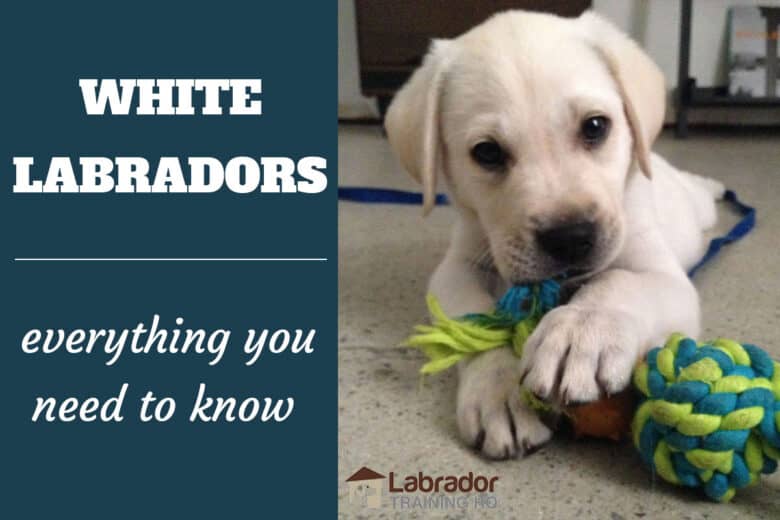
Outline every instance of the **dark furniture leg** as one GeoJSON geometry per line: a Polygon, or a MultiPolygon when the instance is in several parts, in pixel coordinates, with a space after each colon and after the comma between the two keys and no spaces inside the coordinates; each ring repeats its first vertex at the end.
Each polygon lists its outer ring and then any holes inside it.
{"type": "Polygon", "coordinates": [[[688,134],[688,103],[690,99],[690,91],[691,85],[689,74],[690,53],[692,0],[681,0],[680,47],[678,69],[678,77],[676,93],[676,136],[680,138],[685,138],[688,134]]]}
{"type": "Polygon", "coordinates": [[[776,92],[776,86],[778,75],[778,42],[776,37],[778,25],[780,22],[780,8],[767,8],[765,7],[760,10],[766,18],[766,30],[769,35],[775,35],[775,37],[768,37],[766,40],[766,57],[765,61],[766,67],[766,87],[765,96],[770,97],[775,96],[776,92]]]}
{"type": "Polygon", "coordinates": [[[377,100],[378,107],[380,114],[380,119],[383,121],[390,103],[392,100],[392,96],[386,95],[378,95],[377,100]]]}

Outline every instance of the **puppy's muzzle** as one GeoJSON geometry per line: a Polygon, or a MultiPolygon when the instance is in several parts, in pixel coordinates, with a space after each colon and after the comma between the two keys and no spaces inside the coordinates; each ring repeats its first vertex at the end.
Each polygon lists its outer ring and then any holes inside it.
{"type": "Polygon", "coordinates": [[[596,237],[597,229],[595,224],[589,221],[575,221],[542,230],[536,232],[536,240],[542,250],[555,260],[564,264],[569,265],[580,263],[587,259],[593,250],[596,243],[596,237]]]}

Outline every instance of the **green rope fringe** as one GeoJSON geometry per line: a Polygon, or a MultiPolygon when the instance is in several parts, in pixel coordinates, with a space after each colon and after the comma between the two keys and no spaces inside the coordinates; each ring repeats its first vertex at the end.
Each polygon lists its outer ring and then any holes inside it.
{"type": "Polygon", "coordinates": [[[451,318],[446,315],[437,299],[430,293],[426,298],[427,306],[432,318],[432,325],[417,325],[414,332],[402,345],[419,349],[427,356],[428,360],[420,369],[421,375],[436,374],[449,368],[464,359],[473,355],[504,346],[511,345],[516,355],[521,358],[524,344],[546,312],[557,305],[559,286],[553,282],[548,281],[531,286],[518,286],[510,289],[493,312],[481,314],[470,314],[458,319],[451,318]]]}

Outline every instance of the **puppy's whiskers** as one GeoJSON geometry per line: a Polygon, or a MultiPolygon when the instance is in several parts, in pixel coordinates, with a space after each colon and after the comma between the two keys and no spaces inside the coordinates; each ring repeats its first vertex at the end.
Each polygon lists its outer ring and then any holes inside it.
{"type": "Polygon", "coordinates": [[[481,246],[479,253],[470,260],[472,266],[484,271],[494,272],[496,269],[489,242],[485,240],[481,246]]]}

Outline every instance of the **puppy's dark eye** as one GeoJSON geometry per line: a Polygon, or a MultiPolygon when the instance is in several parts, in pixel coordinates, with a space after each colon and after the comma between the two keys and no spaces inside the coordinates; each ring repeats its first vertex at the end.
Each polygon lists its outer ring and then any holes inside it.
{"type": "Polygon", "coordinates": [[[491,170],[498,170],[504,167],[508,159],[507,154],[500,145],[493,141],[484,141],[477,144],[472,148],[471,153],[472,158],[480,165],[485,168],[491,170]]]}
{"type": "Polygon", "coordinates": [[[581,138],[586,145],[591,147],[601,144],[607,136],[610,128],[610,120],[603,116],[594,116],[586,119],[581,123],[580,134],[581,138]]]}

